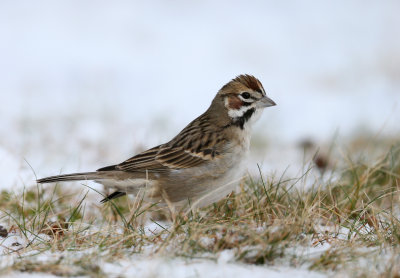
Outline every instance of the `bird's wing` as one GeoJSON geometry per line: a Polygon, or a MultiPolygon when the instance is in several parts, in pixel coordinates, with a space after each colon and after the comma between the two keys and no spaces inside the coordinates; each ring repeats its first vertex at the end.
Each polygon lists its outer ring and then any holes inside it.
{"type": "Polygon", "coordinates": [[[192,122],[186,127],[174,138],[168,143],[152,148],[137,155],[117,165],[100,169],[98,170],[116,170],[132,172],[145,171],[154,173],[167,171],[171,169],[183,169],[198,166],[211,160],[218,159],[223,151],[226,141],[223,137],[222,132],[215,132],[215,128],[211,126],[205,113],[192,122]]]}
{"type": "Polygon", "coordinates": [[[166,171],[172,169],[183,169],[198,166],[205,162],[213,159],[216,154],[213,150],[207,149],[199,150],[199,152],[193,152],[180,147],[158,146],[135,156],[115,166],[115,170],[130,171],[137,171],[160,172],[166,171]]]}
{"type": "Polygon", "coordinates": [[[158,146],[138,154],[115,166],[115,170],[130,171],[143,171],[160,172],[168,169],[161,164],[155,159],[161,147],[162,146],[158,146]]]}

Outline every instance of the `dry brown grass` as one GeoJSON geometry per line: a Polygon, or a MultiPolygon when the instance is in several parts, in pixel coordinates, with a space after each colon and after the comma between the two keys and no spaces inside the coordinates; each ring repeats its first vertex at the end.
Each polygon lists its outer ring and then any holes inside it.
{"type": "Polygon", "coordinates": [[[335,170],[331,177],[318,178],[307,188],[298,185],[304,182],[310,171],[306,170],[304,176],[294,179],[255,177],[243,181],[239,191],[206,208],[175,216],[174,223],[152,221],[160,227],[152,233],[145,232],[143,217],[152,219],[154,207],[142,205],[140,201],[122,198],[103,207],[86,201],[86,194],[81,194],[80,199],[76,200],[76,194],[67,193],[58,186],[25,190],[22,196],[14,196],[2,191],[0,198],[1,222],[8,223],[7,233],[19,235],[25,240],[23,244],[5,250],[4,258],[13,254],[18,254],[11,263],[3,264],[0,273],[6,273],[12,270],[49,273],[65,276],[77,275],[106,276],[99,262],[114,262],[138,253],[144,256],[175,256],[216,260],[220,252],[228,249],[232,251],[236,261],[248,264],[280,264],[305,267],[323,272],[352,273],[357,276],[375,276],[390,277],[400,274],[399,244],[400,240],[399,204],[400,198],[400,145],[395,145],[372,162],[359,157],[355,160],[349,155],[343,160],[341,170],[335,170]]]}

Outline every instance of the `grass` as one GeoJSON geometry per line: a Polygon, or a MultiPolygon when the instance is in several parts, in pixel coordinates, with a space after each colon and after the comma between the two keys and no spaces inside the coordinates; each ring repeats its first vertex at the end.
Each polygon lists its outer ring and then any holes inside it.
{"type": "Polygon", "coordinates": [[[241,183],[239,191],[208,207],[185,214],[178,214],[172,223],[154,220],[156,207],[125,197],[103,206],[87,201],[88,188],[81,192],[67,192],[60,186],[49,186],[26,189],[22,195],[15,196],[6,191],[0,193],[1,223],[6,223],[9,236],[18,235],[21,239],[20,245],[6,247],[5,238],[0,238],[0,243],[4,249],[3,258],[14,256],[12,260],[0,265],[0,274],[15,271],[47,273],[63,276],[75,276],[86,275],[96,277],[108,276],[101,265],[105,262],[112,263],[135,256],[160,256],[217,260],[222,251],[231,250],[235,261],[246,264],[265,265],[286,265],[305,268],[326,273],[344,273],[358,276],[400,277],[400,271],[400,207],[400,145],[394,145],[372,160],[368,155],[359,156],[364,147],[352,147],[353,153],[349,152],[336,162],[336,168],[316,170],[311,162],[299,178],[274,177],[261,175],[248,178],[241,183]],[[145,221],[151,221],[159,228],[152,232],[146,232],[145,221]]]}

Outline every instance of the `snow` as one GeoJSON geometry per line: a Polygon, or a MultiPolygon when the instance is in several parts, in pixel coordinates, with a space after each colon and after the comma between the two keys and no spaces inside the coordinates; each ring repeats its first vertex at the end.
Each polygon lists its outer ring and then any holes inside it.
{"type": "MultiPolygon", "coordinates": [[[[150,256],[137,255],[133,255],[128,259],[121,259],[116,262],[111,263],[104,261],[97,262],[101,267],[101,271],[110,277],[118,277],[121,275],[139,277],[221,277],[222,274],[231,277],[264,277],[268,274],[268,277],[305,277],[326,277],[326,275],[313,271],[309,271],[304,267],[296,268],[285,266],[263,266],[247,265],[235,262],[234,253],[231,249],[220,252],[216,261],[208,259],[171,258],[154,255],[150,256]]],[[[67,251],[61,252],[44,251],[38,254],[34,251],[21,254],[12,251],[16,251],[26,245],[27,241],[17,232],[13,232],[6,238],[0,241],[0,255],[1,253],[0,267],[12,266],[14,262],[24,257],[30,257],[32,263],[37,262],[50,262],[59,260],[62,256],[63,260],[74,259],[99,252],[97,248],[91,248],[81,251],[68,253],[67,251]]],[[[41,274],[35,273],[31,273],[9,272],[6,277],[41,277],[41,274]],[[18,276],[20,274],[24,276],[18,276]]],[[[151,230],[156,228],[155,226],[151,224],[145,228],[151,230]]],[[[45,235],[38,235],[45,239],[50,239],[45,235]]],[[[46,274],[43,277],[57,277],[55,276],[46,274]]]]}
{"type": "Polygon", "coordinates": [[[284,267],[255,266],[229,263],[220,260],[216,263],[211,261],[198,260],[168,259],[156,259],[144,260],[140,259],[131,261],[122,261],[119,265],[113,264],[106,264],[104,269],[107,274],[114,277],[122,273],[128,276],[143,277],[202,277],[210,278],[223,276],[230,277],[306,277],[325,277],[325,275],[307,270],[284,267]]]}
{"type": "MultiPolygon", "coordinates": [[[[257,162],[267,165],[266,169],[286,168],[292,160],[292,156],[283,161],[280,154],[303,139],[310,138],[318,143],[331,139],[336,131],[341,137],[369,131],[375,134],[398,134],[400,130],[397,120],[400,116],[399,97],[400,47],[398,2],[373,3],[338,1],[331,3],[300,2],[289,5],[270,1],[240,2],[233,4],[228,1],[166,4],[162,1],[150,2],[121,1],[112,5],[106,2],[53,1],[43,0],[40,6],[27,1],[21,6],[11,3],[2,3],[0,10],[0,36],[5,43],[0,45],[0,96],[7,102],[0,110],[0,147],[15,157],[6,170],[14,171],[17,164],[27,168],[25,179],[34,177],[21,158],[28,160],[38,176],[93,169],[121,161],[138,151],[166,141],[207,108],[217,90],[225,83],[240,73],[252,73],[262,81],[269,95],[279,105],[267,109],[253,132],[261,136],[268,147],[257,158],[257,162]]],[[[14,179],[14,175],[3,182],[1,188],[8,187],[14,179]]]]}
{"type": "Polygon", "coordinates": [[[21,162],[19,157],[11,153],[6,149],[5,149],[0,146],[0,190],[5,189],[12,188],[15,183],[17,180],[21,162]]]}
{"type": "MultiPolygon", "coordinates": [[[[109,277],[119,277],[122,275],[125,277],[138,277],[142,278],[159,277],[161,278],[166,277],[186,278],[187,277],[205,277],[209,278],[225,276],[230,277],[279,277],[309,277],[311,278],[326,277],[326,275],[320,273],[299,268],[264,266],[257,266],[223,262],[215,262],[207,260],[198,259],[188,260],[180,259],[150,258],[135,257],[130,260],[122,260],[117,263],[102,263],[102,271],[109,277]]],[[[25,277],[29,278],[42,277],[57,277],[57,276],[40,273],[32,273],[10,272],[6,277],[25,277]]]]}
{"type": "MultiPolygon", "coordinates": [[[[37,239],[32,235],[25,239],[19,231],[10,232],[7,238],[0,238],[0,268],[11,267],[15,262],[26,257],[33,263],[48,263],[55,262],[61,259],[65,261],[75,261],[82,257],[95,255],[99,258],[96,262],[102,272],[111,277],[127,276],[142,277],[219,277],[223,276],[233,277],[309,277],[326,277],[330,274],[307,270],[308,264],[301,264],[297,268],[295,262],[289,261],[291,257],[299,262],[315,258],[316,260],[327,251],[335,249],[335,241],[346,241],[351,230],[342,227],[336,232],[334,227],[316,225],[316,230],[320,230],[321,237],[310,240],[308,244],[300,244],[287,249],[285,257],[275,259],[274,264],[258,265],[251,265],[236,262],[234,249],[224,250],[218,253],[216,259],[211,259],[214,255],[207,259],[207,254],[203,254],[196,258],[170,257],[151,252],[152,247],[148,246],[143,254],[131,254],[112,262],[102,259],[102,255],[107,255],[107,250],[102,251],[94,246],[81,251],[48,251],[12,252],[19,250],[29,242],[37,239]]],[[[393,253],[389,251],[385,253],[386,257],[371,256],[372,252],[376,252],[380,249],[376,247],[358,251],[370,254],[370,258],[365,256],[355,263],[365,264],[367,268],[369,263],[374,262],[381,264],[385,262],[387,257],[393,257],[393,253]]],[[[147,235],[161,230],[160,226],[149,222],[144,228],[147,235]]],[[[6,277],[18,277],[18,272],[9,272],[6,277]]],[[[49,236],[38,234],[42,241],[50,240],[49,236]]],[[[38,273],[27,274],[23,277],[37,277],[38,273]]],[[[168,223],[160,223],[167,227],[168,223]]],[[[306,236],[299,241],[304,241],[306,236]]],[[[249,251],[253,249],[249,245],[249,251]]],[[[341,275],[345,274],[342,270],[341,275]]]]}

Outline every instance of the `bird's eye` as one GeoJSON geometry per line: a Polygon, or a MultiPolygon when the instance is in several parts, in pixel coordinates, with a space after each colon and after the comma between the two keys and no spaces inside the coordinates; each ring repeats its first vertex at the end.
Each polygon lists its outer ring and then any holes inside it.
{"type": "Polygon", "coordinates": [[[242,92],[244,93],[241,93],[241,96],[245,99],[251,98],[250,97],[250,93],[246,92],[242,92]]]}

